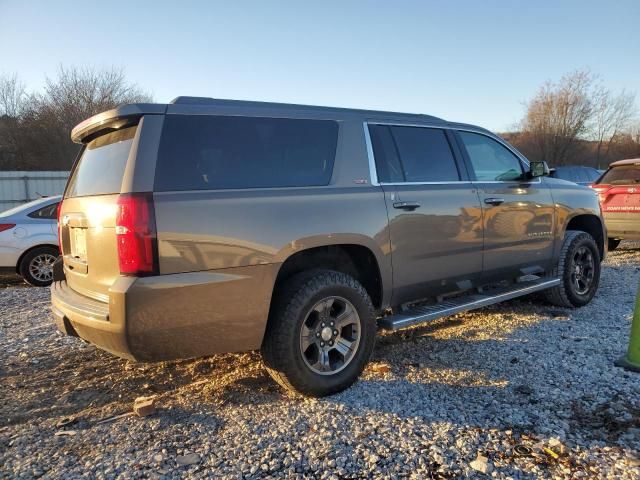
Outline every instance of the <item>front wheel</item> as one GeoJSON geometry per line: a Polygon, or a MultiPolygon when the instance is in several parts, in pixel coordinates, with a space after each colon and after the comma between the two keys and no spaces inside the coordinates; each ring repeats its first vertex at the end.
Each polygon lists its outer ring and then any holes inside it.
{"type": "Polygon", "coordinates": [[[601,269],[600,260],[600,254],[594,239],[589,233],[578,231],[566,231],[563,245],[560,255],[558,266],[555,272],[561,279],[561,283],[556,287],[549,289],[544,292],[547,301],[555,305],[563,307],[580,307],[589,303],[598,289],[601,269]]]}
{"type": "Polygon", "coordinates": [[[333,394],[345,389],[355,382],[369,359],[374,347],[376,328],[374,310],[368,293],[360,283],[350,276],[336,271],[318,270],[293,276],[277,295],[262,348],[263,361],[270,375],[281,385],[287,389],[300,394],[317,397],[333,394]]]}

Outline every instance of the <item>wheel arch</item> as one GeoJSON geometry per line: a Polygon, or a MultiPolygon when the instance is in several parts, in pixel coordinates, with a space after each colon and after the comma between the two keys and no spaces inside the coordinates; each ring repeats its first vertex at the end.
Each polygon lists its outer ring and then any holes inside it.
{"type": "Polygon", "coordinates": [[[23,251],[20,255],[16,263],[15,270],[17,274],[19,274],[20,266],[25,256],[32,251],[38,248],[49,247],[54,249],[59,252],[59,246],[54,244],[48,243],[39,243],[41,244],[34,245],[23,251]]]}
{"type": "Polygon", "coordinates": [[[582,231],[591,235],[596,242],[600,255],[603,260],[606,253],[605,240],[605,232],[601,218],[596,215],[590,214],[580,214],[572,217],[568,220],[564,231],[582,231]]]}
{"type": "Polygon", "coordinates": [[[367,291],[375,308],[380,309],[384,305],[385,295],[383,272],[374,252],[366,246],[359,244],[347,243],[345,244],[331,244],[311,247],[293,252],[282,262],[276,276],[274,284],[271,304],[272,306],[278,291],[288,279],[297,274],[306,271],[316,269],[328,269],[338,271],[350,275],[360,282],[367,291]]]}

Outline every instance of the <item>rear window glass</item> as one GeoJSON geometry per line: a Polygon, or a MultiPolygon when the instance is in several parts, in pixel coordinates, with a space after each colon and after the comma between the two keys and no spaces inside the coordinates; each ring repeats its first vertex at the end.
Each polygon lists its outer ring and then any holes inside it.
{"type": "Polygon", "coordinates": [[[612,168],[607,171],[598,182],[601,184],[633,184],[640,183],[640,166],[628,165],[630,166],[621,166],[612,168]]]}
{"type": "Polygon", "coordinates": [[[69,181],[66,192],[66,197],[75,197],[116,193],[120,192],[125,169],[129,153],[137,127],[130,127],[100,136],[87,144],[69,181]]]}
{"type": "Polygon", "coordinates": [[[327,185],[331,178],[337,142],[338,125],[336,121],[226,116],[169,115],[165,119],[156,169],[155,191],[166,191],[286,187],[327,185]]]}

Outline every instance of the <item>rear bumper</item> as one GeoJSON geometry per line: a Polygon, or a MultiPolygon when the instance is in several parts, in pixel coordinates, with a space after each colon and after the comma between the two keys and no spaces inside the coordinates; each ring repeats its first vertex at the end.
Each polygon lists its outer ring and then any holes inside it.
{"type": "Polygon", "coordinates": [[[68,335],[78,336],[91,343],[118,356],[131,359],[135,358],[128,346],[125,321],[119,305],[114,301],[111,310],[110,304],[92,299],[78,293],[69,287],[66,281],[56,281],[51,286],[52,313],[57,326],[60,331],[68,335]]]}
{"type": "Polygon", "coordinates": [[[216,271],[163,275],[145,278],[119,277],[109,290],[109,303],[101,302],[77,293],[64,281],[55,282],[51,289],[53,315],[59,330],[68,335],[76,335],[97,346],[118,356],[140,361],[157,361],[196,357],[225,352],[245,351],[259,348],[263,340],[277,265],[261,265],[257,266],[232,268],[216,271]]]}
{"type": "Polygon", "coordinates": [[[640,239],[640,212],[636,213],[604,213],[603,215],[607,230],[608,238],[635,239],[640,239]]]}

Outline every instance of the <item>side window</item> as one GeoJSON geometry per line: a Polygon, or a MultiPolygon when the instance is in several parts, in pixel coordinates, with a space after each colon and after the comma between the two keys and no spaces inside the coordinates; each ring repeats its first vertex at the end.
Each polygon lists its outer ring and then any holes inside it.
{"type": "Polygon", "coordinates": [[[519,159],[505,147],[493,139],[484,135],[460,130],[459,134],[464,144],[476,176],[477,180],[482,181],[508,181],[517,179],[521,177],[523,173],[522,165],[519,159]]]}
{"type": "Polygon", "coordinates": [[[256,117],[193,115],[167,115],[164,122],[155,176],[155,191],[170,191],[314,186],[327,185],[331,179],[337,143],[338,125],[336,121],[256,117]]]}
{"type": "Polygon", "coordinates": [[[384,125],[370,125],[369,128],[376,166],[378,180],[381,182],[396,183],[405,181],[403,172],[391,132],[389,127],[384,125]]]}
{"type": "Polygon", "coordinates": [[[32,218],[43,219],[57,219],[57,211],[58,203],[56,203],[47,206],[32,212],[27,215],[32,218]]]}
{"type": "Polygon", "coordinates": [[[459,181],[460,177],[452,151],[444,131],[440,129],[417,127],[406,127],[392,126],[391,130],[403,168],[406,182],[438,182],[459,181]]]}
{"type": "Polygon", "coordinates": [[[430,128],[375,125],[370,125],[370,130],[378,177],[381,182],[444,182],[460,180],[458,169],[446,135],[443,130],[430,128]]]}

